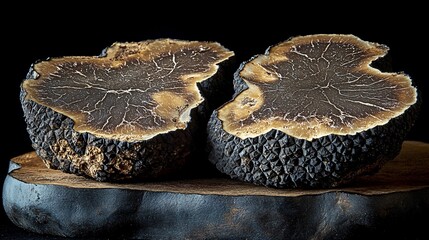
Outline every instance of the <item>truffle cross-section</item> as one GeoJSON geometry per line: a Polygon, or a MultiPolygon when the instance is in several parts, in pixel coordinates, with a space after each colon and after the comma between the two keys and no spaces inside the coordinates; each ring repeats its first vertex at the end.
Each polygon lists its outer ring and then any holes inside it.
{"type": "Polygon", "coordinates": [[[269,48],[265,54],[256,56],[247,62],[243,63],[234,76],[235,98],[214,112],[208,125],[208,138],[209,160],[221,171],[234,178],[257,184],[275,187],[334,187],[350,182],[358,176],[375,172],[387,161],[393,159],[400,151],[402,142],[417,116],[419,105],[416,88],[412,86],[410,77],[402,73],[386,73],[374,68],[370,64],[387,53],[387,46],[364,41],[351,35],[322,34],[296,37],[269,48]]]}
{"type": "Polygon", "coordinates": [[[129,141],[139,141],[149,139],[159,134],[185,128],[190,119],[190,111],[200,104],[203,100],[196,83],[206,80],[217,72],[217,64],[232,56],[230,51],[226,51],[220,44],[181,41],[166,39],[162,40],[133,43],[116,43],[106,51],[106,57],[76,57],[56,58],[35,64],[33,68],[38,78],[25,80],[22,87],[27,93],[26,98],[71,118],[75,123],[74,130],[81,132],[88,132],[100,137],[129,141]]]}
{"type": "Polygon", "coordinates": [[[258,56],[245,65],[239,74],[249,88],[241,93],[234,100],[219,110],[219,117],[223,122],[225,130],[241,138],[254,137],[274,129],[278,129],[287,134],[302,139],[310,140],[332,134],[342,135],[353,134],[381,125],[386,124],[389,120],[402,114],[408,107],[416,102],[416,91],[407,75],[395,73],[384,73],[370,66],[371,62],[387,53],[388,48],[383,45],[365,42],[353,36],[347,35],[315,35],[294,38],[290,41],[283,42],[269,49],[267,54],[258,56]]]}
{"type": "Polygon", "coordinates": [[[191,158],[207,121],[205,117],[216,99],[210,95],[223,90],[215,87],[223,86],[224,81],[218,70],[220,64],[232,56],[233,52],[214,42],[187,41],[168,39],[159,39],[140,42],[116,43],[105,50],[100,57],[72,57],[54,58],[34,64],[21,88],[21,100],[27,125],[27,129],[36,152],[48,167],[71,173],[88,176],[100,181],[117,180],[135,178],[155,178],[175,173],[191,158]]]}

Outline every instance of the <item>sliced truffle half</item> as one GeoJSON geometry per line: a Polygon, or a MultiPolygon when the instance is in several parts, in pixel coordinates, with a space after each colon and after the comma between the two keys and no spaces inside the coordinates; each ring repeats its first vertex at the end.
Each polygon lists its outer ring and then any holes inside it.
{"type": "Polygon", "coordinates": [[[273,187],[334,187],[348,182],[358,175],[374,172],[388,160],[393,159],[399,152],[403,141],[414,121],[418,107],[416,90],[412,85],[410,77],[402,73],[384,73],[370,66],[371,62],[385,55],[388,50],[388,46],[364,41],[352,35],[342,35],[329,34],[296,37],[269,48],[265,54],[256,56],[249,61],[242,64],[234,76],[235,98],[212,114],[208,127],[209,160],[220,170],[233,178],[273,187]]]}
{"type": "Polygon", "coordinates": [[[217,76],[219,64],[232,56],[233,52],[214,42],[206,42],[160,39],[140,42],[116,43],[106,49],[100,57],[72,57],[54,58],[34,64],[21,87],[21,99],[28,131],[35,150],[48,167],[62,170],[66,172],[85,175],[101,181],[126,179],[135,177],[152,178],[174,172],[187,162],[192,151],[192,143],[195,133],[202,129],[198,121],[201,108],[206,102],[200,91],[208,93],[210,85],[203,83],[221,79],[217,76]]]}

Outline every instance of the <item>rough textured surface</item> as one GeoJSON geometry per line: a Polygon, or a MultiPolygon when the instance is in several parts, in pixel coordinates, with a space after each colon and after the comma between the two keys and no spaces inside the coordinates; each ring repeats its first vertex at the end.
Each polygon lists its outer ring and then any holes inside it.
{"type": "Polygon", "coordinates": [[[220,104],[207,92],[220,93],[229,85],[222,86],[223,80],[217,65],[234,54],[216,43],[182,41],[166,39],[133,43],[116,43],[106,49],[101,57],[72,57],[56,58],[36,63],[31,69],[21,88],[21,100],[28,132],[35,150],[48,167],[91,177],[99,181],[129,179],[134,177],[145,178],[159,177],[176,171],[189,160],[201,138],[201,125],[205,125],[209,111],[220,104]]]}
{"type": "Polygon", "coordinates": [[[12,160],[3,190],[3,205],[8,216],[16,225],[28,230],[40,233],[72,237],[93,237],[155,239],[361,239],[363,237],[377,237],[383,239],[424,239],[427,234],[426,222],[422,221],[429,213],[429,144],[418,142],[405,142],[399,156],[394,160],[388,162],[376,175],[359,178],[349,186],[335,189],[277,189],[264,187],[224,178],[120,184],[93,181],[85,178],[45,168],[34,152],[17,157],[12,160]]]}
{"type": "Polygon", "coordinates": [[[241,65],[234,76],[234,99],[212,113],[208,126],[208,142],[209,160],[222,172],[233,178],[273,187],[334,187],[348,182],[359,175],[374,173],[387,161],[392,159],[399,153],[402,143],[413,124],[418,112],[420,102],[408,76],[394,73],[383,73],[369,67],[370,62],[387,53],[386,46],[364,42],[352,36],[322,35],[307,37],[303,37],[280,44],[268,50],[266,55],[258,56],[241,65]]]}

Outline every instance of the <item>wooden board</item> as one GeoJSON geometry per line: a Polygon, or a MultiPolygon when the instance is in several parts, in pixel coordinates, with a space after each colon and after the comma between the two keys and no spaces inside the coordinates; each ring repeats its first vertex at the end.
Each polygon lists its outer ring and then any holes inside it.
{"type": "Polygon", "coordinates": [[[301,190],[297,189],[274,189],[245,183],[224,178],[200,179],[120,184],[104,183],[46,168],[34,152],[28,153],[11,159],[9,173],[5,180],[3,191],[3,205],[8,216],[15,224],[25,229],[39,233],[73,237],[119,237],[153,239],[187,238],[196,239],[218,238],[241,239],[339,239],[369,236],[412,238],[424,233],[429,224],[419,219],[426,219],[429,214],[429,144],[409,141],[404,143],[401,153],[396,159],[389,162],[375,175],[362,177],[346,187],[331,189],[301,190]]]}

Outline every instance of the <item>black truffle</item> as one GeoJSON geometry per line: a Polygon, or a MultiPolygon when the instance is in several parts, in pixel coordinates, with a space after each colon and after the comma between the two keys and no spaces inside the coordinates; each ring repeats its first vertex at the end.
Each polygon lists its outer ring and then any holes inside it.
{"type": "Polygon", "coordinates": [[[218,66],[234,54],[217,43],[211,42],[184,41],[167,39],[129,43],[116,43],[106,49],[100,57],[72,57],[54,58],[34,64],[21,87],[21,99],[28,131],[35,150],[48,167],[71,173],[88,176],[100,181],[136,178],[155,178],[174,172],[188,161],[193,150],[193,143],[195,136],[201,130],[198,121],[208,108],[210,99],[204,100],[204,92],[217,91],[209,88],[213,85],[219,85],[218,66]]]}
{"type": "Polygon", "coordinates": [[[257,184],[282,188],[289,187],[334,187],[349,182],[357,176],[377,171],[386,161],[394,158],[399,152],[403,141],[413,124],[418,109],[416,89],[412,85],[409,76],[399,73],[384,73],[370,66],[371,62],[385,55],[389,49],[384,45],[366,42],[352,35],[312,35],[293,38],[268,49],[266,54],[256,56],[249,61],[242,64],[234,76],[235,98],[217,110],[212,115],[208,125],[208,138],[209,160],[222,172],[234,178],[257,184]]]}

